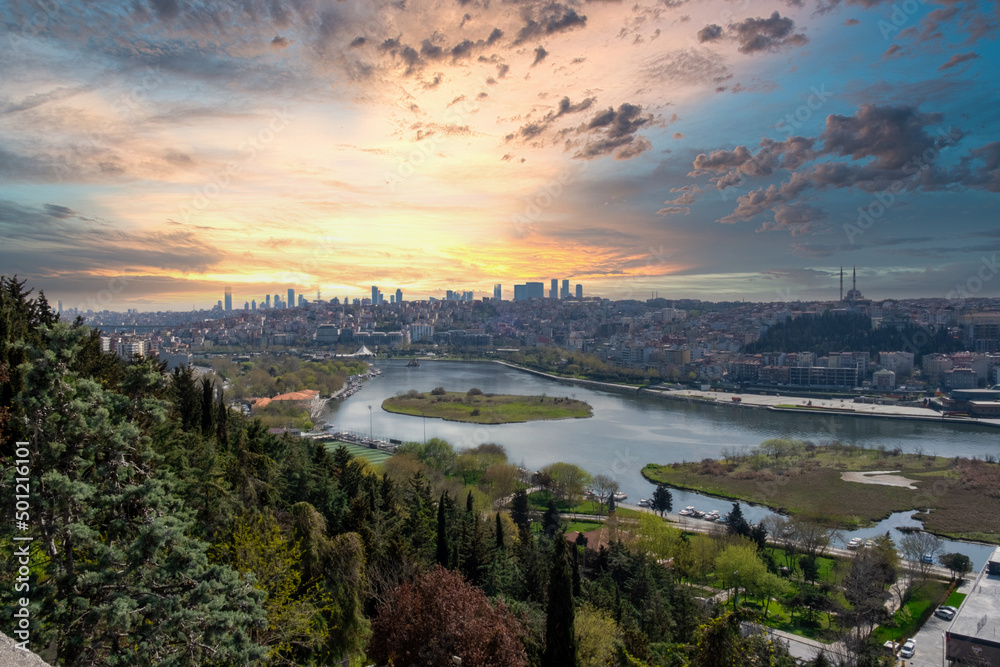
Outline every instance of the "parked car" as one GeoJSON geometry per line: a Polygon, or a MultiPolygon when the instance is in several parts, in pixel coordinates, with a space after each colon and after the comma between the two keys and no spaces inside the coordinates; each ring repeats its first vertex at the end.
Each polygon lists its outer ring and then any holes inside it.
{"type": "Polygon", "coordinates": [[[922,562],[927,563],[933,563],[933,556],[930,554],[923,554],[922,559],[921,557],[922,562]]]}
{"type": "Polygon", "coordinates": [[[935,616],[947,621],[951,621],[955,616],[955,612],[950,609],[943,607],[939,607],[935,612],[935,616]]]}
{"type": "Polygon", "coordinates": [[[900,657],[906,659],[912,658],[915,652],[915,641],[912,637],[904,643],[902,648],[899,654],[900,657]]]}

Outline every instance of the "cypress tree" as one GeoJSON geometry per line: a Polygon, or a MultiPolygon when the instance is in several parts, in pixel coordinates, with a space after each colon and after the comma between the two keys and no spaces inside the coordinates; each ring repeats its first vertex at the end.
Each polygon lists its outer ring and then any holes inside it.
{"type": "Polygon", "coordinates": [[[495,528],[496,548],[498,552],[505,550],[504,549],[504,533],[500,514],[498,511],[495,516],[496,530],[495,528]]]}
{"type": "Polygon", "coordinates": [[[526,531],[530,530],[530,507],[527,492],[523,489],[518,489],[513,495],[511,517],[515,525],[522,531],[526,531]]]}
{"type": "Polygon", "coordinates": [[[214,387],[210,379],[206,377],[201,380],[202,390],[201,428],[203,437],[209,438],[213,435],[214,427],[214,417],[213,413],[214,403],[214,387]]]}
{"type": "Polygon", "coordinates": [[[438,506],[437,523],[436,561],[443,567],[448,568],[451,550],[449,545],[446,510],[448,496],[447,491],[443,491],[440,497],[438,506]]]}
{"type": "Polygon", "coordinates": [[[546,667],[577,667],[578,663],[576,638],[574,625],[575,619],[573,596],[573,584],[566,552],[567,544],[564,534],[557,534],[555,540],[549,586],[549,591],[546,621],[545,647],[542,662],[546,667]]]}
{"type": "Polygon", "coordinates": [[[573,585],[573,595],[577,598],[581,596],[581,578],[580,567],[579,550],[575,544],[571,547],[573,555],[573,573],[572,571],[573,579],[572,581],[573,585]]]}

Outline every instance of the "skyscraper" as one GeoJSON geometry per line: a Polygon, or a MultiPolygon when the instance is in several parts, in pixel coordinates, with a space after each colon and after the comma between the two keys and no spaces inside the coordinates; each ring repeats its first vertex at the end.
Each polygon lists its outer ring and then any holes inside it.
{"type": "Polygon", "coordinates": [[[294,289],[287,289],[287,301],[286,308],[293,308],[295,305],[295,293],[294,289]]]}
{"type": "Polygon", "coordinates": [[[403,294],[401,288],[397,288],[396,292],[395,293],[395,301],[397,304],[403,302],[403,294]]]}
{"type": "Polygon", "coordinates": [[[280,296],[279,294],[275,294],[274,297],[274,309],[278,309],[282,307],[280,296]]]}
{"type": "Polygon", "coordinates": [[[257,309],[257,303],[255,299],[252,299],[251,304],[251,309],[252,311],[256,311],[257,309]]]}
{"type": "Polygon", "coordinates": [[[269,310],[271,307],[271,297],[269,294],[265,296],[265,305],[269,310]]]}
{"type": "Polygon", "coordinates": [[[551,279],[551,285],[549,295],[549,299],[558,299],[558,279],[551,279]]]}
{"type": "Polygon", "coordinates": [[[540,298],[544,298],[544,283],[540,282],[527,282],[525,285],[525,299],[540,298]]]}
{"type": "Polygon", "coordinates": [[[224,292],[224,309],[227,313],[232,311],[232,292],[231,287],[226,286],[224,292]]]}
{"type": "Polygon", "coordinates": [[[499,283],[494,285],[493,296],[494,300],[498,301],[502,300],[502,287],[499,283]]]}
{"type": "Polygon", "coordinates": [[[562,279],[562,285],[560,295],[560,299],[567,299],[570,297],[569,280],[567,279],[562,279]]]}
{"type": "Polygon", "coordinates": [[[576,294],[576,298],[582,300],[583,296],[583,288],[582,284],[576,284],[575,288],[576,294]]]}

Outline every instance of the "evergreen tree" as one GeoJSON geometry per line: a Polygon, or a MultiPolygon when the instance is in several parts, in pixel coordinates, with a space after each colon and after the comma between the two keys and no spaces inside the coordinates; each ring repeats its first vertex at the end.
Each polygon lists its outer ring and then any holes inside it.
{"type": "Polygon", "coordinates": [[[449,568],[450,548],[448,535],[447,516],[447,510],[448,496],[447,491],[442,491],[438,505],[437,522],[436,560],[442,567],[449,568]]]}
{"type": "Polygon", "coordinates": [[[573,556],[572,588],[574,597],[579,598],[581,595],[581,578],[579,552],[578,548],[575,543],[571,548],[573,556]]]}
{"type": "Polygon", "coordinates": [[[511,517],[515,525],[522,531],[528,531],[530,528],[530,506],[528,496],[524,489],[517,489],[513,495],[511,513],[511,517]]]}
{"type": "Polygon", "coordinates": [[[739,503],[733,503],[733,507],[728,516],[727,530],[729,535],[736,535],[750,537],[751,528],[750,525],[744,517],[739,503]]]}
{"type": "Polygon", "coordinates": [[[207,438],[213,436],[214,426],[214,386],[210,379],[206,377],[201,380],[202,395],[201,410],[201,425],[202,435],[207,438]]]}
{"type": "Polygon", "coordinates": [[[651,508],[655,511],[659,513],[661,517],[666,513],[672,512],[672,494],[664,485],[658,484],[652,499],[651,508]]]}
{"type": "Polygon", "coordinates": [[[574,619],[573,584],[566,552],[567,542],[563,534],[557,534],[555,540],[549,584],[548,605],[546,615],[545,649],[542,663],[547,667],[577,667],[578,663],[574,619]]]}
{"type": "MultiPolygon", "coordinates": [[[[90,336],[85,329],[56,324],[43,331],[39,345],[24,344],[23,386],[15,401],[27,419],[32,465],[41,477],[34,485],[33,525],[39,531],[35,542],[46,558],[45,573],[32,593],[38,603],[39,634],[32,639],[43,645],[55,640],[58,663],[80,665],[187,664],[252,664],[263,658],[263,649],[251,641],[248,630],[264,620],[263,595],[227,566],[209,564],[206,544],[189,536],[194,528],[190,512],[176,494],[176,482],[154,469],[154,455],[132,397],[109,391],[71,369],[73,358],[90,336]]],[[[151,419],[162,419],[165,405],[153,397],[161,377],[155,364],[141,363],[127,368],[127,385],[140,397],[140,411],[151,419]]]]}
{"type": "Polygon", "coordinates": [[[500,514],[498,511],[495,515],[495,544],[497,552],[502,552],[504,549],[504,536],[503,527],[500,514]]]}
{"type": "Polygon", "coordinates": [[[551,536],[558,530],[561,528],[561,523],[559,513],[554,501],[550,499],[547,509],[543,516],[543,529],[546,535],[551,536]]]}

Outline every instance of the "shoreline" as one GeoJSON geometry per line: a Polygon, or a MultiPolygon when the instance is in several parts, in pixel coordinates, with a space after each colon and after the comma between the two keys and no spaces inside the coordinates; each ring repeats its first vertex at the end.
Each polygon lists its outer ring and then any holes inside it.
{"type": "Polygon", "coordinates": [[[795,396],[791,394],[776,396],[695,390],[652,389],[643,387],[640,392],[667,400],[720,407],[765,410],[795,414],[891,419],[951,424],[961,424],[993,428],[1000,427],[1000,420],[948,417],[927,408],[914,408],[903,406],[851,403],[829,399],[818,399],[795,396]],[[787,406],[788,402],[809,401],[815,405],[799,407],[787,406]],[[741,400],[733,401],[734,397],[741,400]]]}
{"type": "Polygon", "coordinates": [[[797,414],[891,419],[950,424],[963,424],[981,427],[995,428],[1000,427],[1000,419],[992,420],[964,417],[947,417],[930,409],[880,405],[850,403],[844,405],[865,407],[868,411],[853,408],[847,409],[842,405],[834,405],[835,401],[831,399],[817,399],[790,394],[772,397],[759,394],[746,394],[685,389],[681,390],[659,389],[648,386],[635,386],[585,379],[564,377],[499,360],[488,360],[510,368],[561,382],[626,393],[644,394],[667,400],[719,407],[731,407],[797,414]],[[786,401],[811,401],[817,405],[807,407],[785,407],[761,399],[782,398],[786,401]],[[925,410],[926,414],[894,412],[893,410],[925,410]],[[732,402],[732,397],[740,397],[740,402],[732,402]],[[728,398],[731,402],[723,402],[722,398],[728,398]]]}

